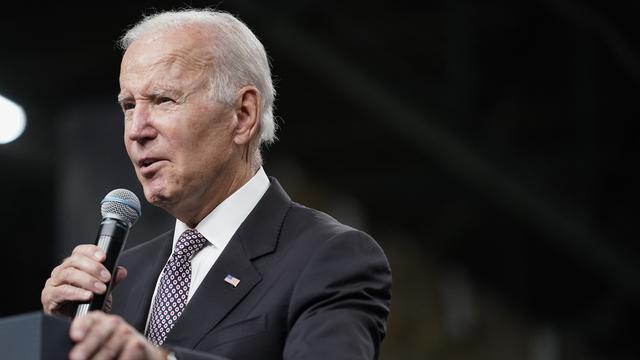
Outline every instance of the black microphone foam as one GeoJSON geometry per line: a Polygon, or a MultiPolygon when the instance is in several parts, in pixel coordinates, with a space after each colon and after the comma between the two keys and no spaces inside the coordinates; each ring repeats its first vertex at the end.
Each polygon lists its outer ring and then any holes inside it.
{"type": "Polygon", "coordinates": [[[98,247],[106,253],[106,258],[103,264],[112,275],[111,279],[107,285],[107,290],[102,294],[94,294],[90,302],[80,304],[77,309],[76,313],[76,317],[83,315],[92,310],[102,310],[105,304],[105,300],[110,292],[116,276],[114,272],[118,258],[125,244],[130,229],[136,222],[141,215],[141,210],[140,201],[133,192],[125,189],[117,189],[108,193],[101,202],[102,221],[101,221],[95,243],[98,247]]]}

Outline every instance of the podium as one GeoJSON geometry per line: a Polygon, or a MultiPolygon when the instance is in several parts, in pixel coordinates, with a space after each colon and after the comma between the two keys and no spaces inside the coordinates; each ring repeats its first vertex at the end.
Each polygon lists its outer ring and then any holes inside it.
{"type": "Polygon", "coordinates": [[[46,315],[40,311],[0,319],[0,358],[4,360],[49,360],[68,359],[68,355],[73,343],[69,337],[70,318],[46,315]]]}

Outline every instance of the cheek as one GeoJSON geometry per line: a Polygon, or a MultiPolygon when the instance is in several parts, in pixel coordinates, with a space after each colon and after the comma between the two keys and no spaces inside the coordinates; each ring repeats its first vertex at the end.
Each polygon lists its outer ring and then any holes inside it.
{"type": "Polygon", "coordinates": [[[134,159],[132,158],[131,145],[128,143],[130,142],[125,141],[125,144],[124,142],[126,152],[132,164],[133,166],[134,164],[134,168],[136,171],[137,173],[137,168],[135,165],[134,159]]]}

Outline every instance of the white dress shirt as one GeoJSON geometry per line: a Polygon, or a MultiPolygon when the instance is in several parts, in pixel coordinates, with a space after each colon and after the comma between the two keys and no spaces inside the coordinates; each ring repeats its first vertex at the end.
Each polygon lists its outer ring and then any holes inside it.
{"type": "MultiPolygon", "coordinates": [[[[187,303],[191,298],[234,234],[268,189],[270,182],[262,166],[253,177],[244,185],[223,201],[198,224],[195,229],[203,235],[208,241],[204,248],[191,259],[192,273],[187,303]]],[[[176,220],[171,257],[177,241],[182,233],[189,228],[184,222],[176,220]]],[[[151,315],[153,304],[162,274],[158,277],[150,306],[147,325],[151,315]]]]}

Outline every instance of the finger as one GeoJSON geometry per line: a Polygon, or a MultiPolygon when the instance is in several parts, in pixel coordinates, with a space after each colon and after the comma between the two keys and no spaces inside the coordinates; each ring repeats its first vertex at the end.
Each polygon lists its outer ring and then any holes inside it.
{"type": "Polygon", "coordinates": [[[63,285],[55,287],[51,285],[51,281],[49,280],[45,283],[45,287],[42,291],[41,296],[41,300],[45,314],[66,314],[70,310],[68,307],[72,301],[84,302],[88,302],[93,296],[92,292],[69,285],[63,285]]]}
{"type": "Polygon", "coordinates": [[[106,285],[100,280],[87,273],[72,267],[68,267],[61,271],[54,277],[52,277],[50,283],[53,287],[64,285],[69,285],[94,292],[94,293],[101,294],[106,290],[106,285]]]}
{"type": "Polygon", "coordinates": [[[69,285],[66,284],[55,287],[48,288],[43,291],[43,296],[44,302],[52,305],[50,310],[54,310],[62,304],[66,302],[73,301],[78,301],[85,302],[89,300],[93,297],[93,293],[90,291],[69,285]]]}
{"type": "Polygon", "coordinates": [[[96,354],[94,355],[93,360],[103,360],[121,358],[120,354],[122,353],[128,341],[133,338],[136,338],[136,335],[132,328],[127,325],[124,321],[118,321],[117,326],[111,335],[107,340],[98,350],[96,354]]]}
{"type": "Polygon", "coordinates": [[[93,312],[88,313],[88,314],[75,318],[72,322],[69,329],[69,333],[71,340],[75,342],[79,342],[83,340],[87,334],[88,330],[92,325],[95,320],[93,312]]]}
{"type": "Polygon", "coordinates": [[[71,359],[75,360],[91,358],[99,351],[103,344],[106,344],[119,324],[119,318],[112,316],[107,316],[100,311],[95,311],[78,318],[72,323],[70,333],[71,339],[77,342],[69,354],[71,359]]]}
{"type": "Polygon", "coordinates": [[[83,255],[88,257],[92,257],[97,260],[101,262],[106,258],[105,252],[96,245],[88,244],[83,244],[75,247],[73,251],[72,250],[72,255],[83,255]]]}
{"type": "Polygon", "coordinates": [[[108,270],[98,261],[94,258],[91,258],[81,254],[75,254],[64,260],[64,262],[53,270],[51,276],[54,279],[59,279],[61,274],[68,268],[74,268],[86,273],[101,281],[106,283],[110,280],[111,276],[108,270]]]}
{"type": "MultiPolygon", "coordinates": [[[[121,266],[118,266],[115,270],[115,278],[112,290],[122,281],[127,277],[127,269],[121,266]]],[[[113,296],[109,293],[105,300],[103,307],[103,311],[106,313],[111,313],[112,307],[113,296]]]]}
{"type": "Polygon", "coordinates": [[[153,346],[150,344],[144,342],[146,340],[135,337],[131,337],[126,343],[120,355],[120,360],[130,360],[147,358],[149,359],[153,357],[147,356],[149,352],[146,348],[153,346]]]}

